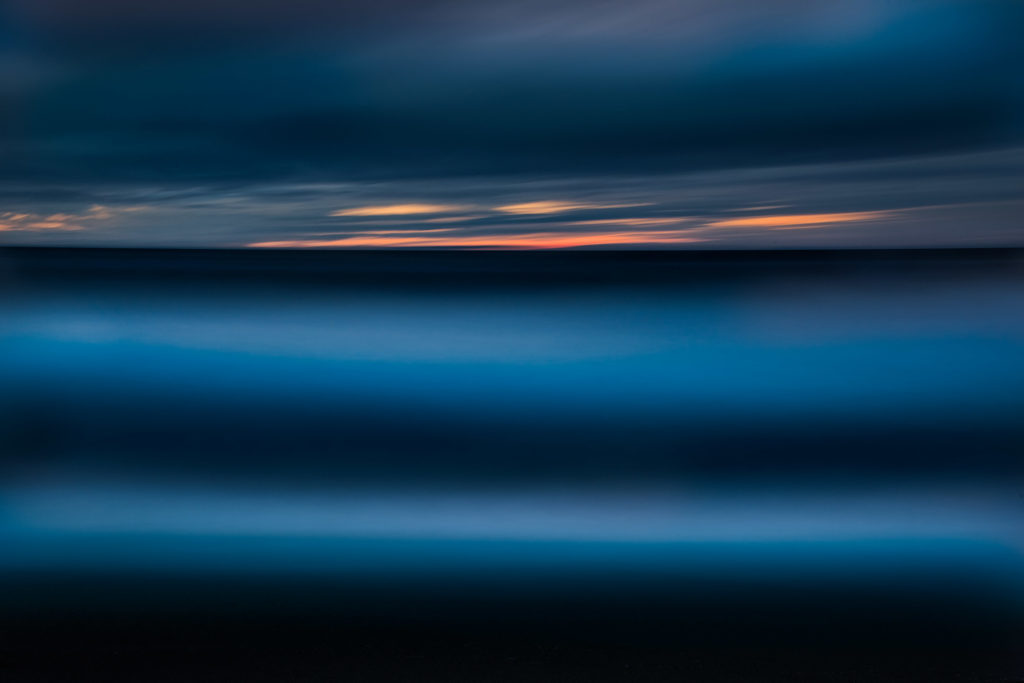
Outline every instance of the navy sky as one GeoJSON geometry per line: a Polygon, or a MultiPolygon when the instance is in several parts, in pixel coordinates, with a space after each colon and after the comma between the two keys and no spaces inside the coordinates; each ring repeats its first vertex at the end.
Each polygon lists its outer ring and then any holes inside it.
{"type": "Polygon", "coordinates": [[[323,0],[9,0],[0,7],[0,244],[153,246],[571,248],[643,247],[666,248],[975,246],[1024,245],[1024,3],[1017,0],[385,0],[358,3],[323,0]]]}

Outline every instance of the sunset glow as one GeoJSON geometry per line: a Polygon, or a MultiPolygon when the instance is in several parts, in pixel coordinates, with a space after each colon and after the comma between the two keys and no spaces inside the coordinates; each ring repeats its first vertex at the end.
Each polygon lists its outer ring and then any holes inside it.
{"type": "Polygon", "coordinates": [[[78,231],[86,229],[83,224],[98,221],[105,221],[113,217],[115,212],[103,206],[95,205],[79,214],[65,213],[59,213],[47,215],[19,212],[8,212],[0,213],[0,231],[16,231],[20,230],[31,231],[78,231]]]}
{"type": "Polygon", "coordinates": [[[422,204],[410,203],[408,204],[399,204],[355,207],[353,208],[334,211],[330,215],[336,217],[349,217],[398,216],[442,213],[461,210],[463,207],[455,205],[433,204],[422,204]]]}
{"type": "Polygon", "coordinates": [[[329,240],[290,240],[250,243],[248,247],[265,248],[338,248],[419,247],[451,248],[514,249],[552,249],[607,245],[652,243],[661,244],[682,244],[702,241],[701,239],[686,235],[682,230],[661,232],[619,232],[615,233],[597,232],[582,233],[568,232],[539,232],[503,235],[463,236],[419,236],[412,234],[403,237],[368,234],[329,240]]]}
{"type": "Polygon", "coordinates": [[[178,0],[172,3],[119,0],[13,0],[13,12],[0,11],[0,99],[13,103],[0,149],[0,246],[220,248],[255,245],[388,247],[439,246],[423,229],[454,226],[440,247],[543,248],[647,244],[653,249],[692,244],[718,249],[1000,247],[1024,244],[1020,215],[1024,208],[1024,98],[1020,98],[1020,37],[1024,20],[1019,1],[805,0],[669,0],[528,2],[521,0],[357,3],[322,0],[178,0]],[[367,235],[375,227],[412,233],[367,235]]]}
{"type": "Polygon", "coordinates": [[[728,219],[715,221],[705,224],[711,227],[756,227],[776,228],[809,227],[839,223],[872,221],[888,217],[893,213],[886,211],[867,211],[861,212],[810,214],[776,215],[734,219],[728,219]]]}
{"type": "Polygon", "coordinates": [[[646,204],[607,204],[561,201],[547,200],[505,205],[494,207],[497,211],[510,214],[530,215],[539,214],[551,214],[581,210],[624,208],[639,206],[646,204]]]}

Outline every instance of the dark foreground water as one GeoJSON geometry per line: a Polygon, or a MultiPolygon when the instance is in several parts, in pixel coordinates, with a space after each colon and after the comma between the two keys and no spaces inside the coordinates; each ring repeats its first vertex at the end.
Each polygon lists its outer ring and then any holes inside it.
{"type": "Polygon", "coordinates": [[[0,252],[0,674],[4,681],[98,680],[719,681],[1024,681],[1024,255],[1021,251],[706,253],[305,253],[7,249],[0,252]]]}

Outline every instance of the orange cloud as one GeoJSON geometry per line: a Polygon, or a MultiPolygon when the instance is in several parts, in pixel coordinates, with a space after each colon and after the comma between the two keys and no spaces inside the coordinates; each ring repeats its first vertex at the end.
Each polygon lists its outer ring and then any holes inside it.
{"type": "Polygon", "coordinates": [[[380,205],[356,207],[334,211],[328,215],[336,217],[356,216],[360,217],[377,216],[398,216],[443,213],[464,210],[465,207],[458,205],[409,203],[405,204],[380,205]]]}
{"type": "Polygon", "coordinates": [[[8,213],[0,213],[0,231],[53,230],[79,230],[83,227],[76,222],[89,216],[78,216],[67,214],[57,214],[46,216],[35,214],[6,212],[8,213]]]}
{"type": "Polygon", "coordinates": [[[0,231],[51,230],[77,231],[85,229],[82,224],[89,221],[99,221],[108,220],[114,217],[114,213],[143,210],[147,207],[121,207],[114,209],[98,205],[94,205],[84,212],[79,214],[61,213],[47,215],[27,213],[4,212],[0,214],[0,231]]]}
{"type": "Polygon", "coordinates": [[[525,215],[548,214],[587,209],[605,209],[643,206],[648,204],[603,204],[548,200],[496,206],[495,210],[505,213],[525,215]]]}
{"type": "Polygon", "coordinates": [[[47,220],[45,221],[41,221],[29,223],[22,225],[26,229],[47,229],[70,230],[78,230],[82,229],[81,226],[61,220],[47,220]]]}
{"type": "Polygon", "coordinates": [[[613,233],[603,232],[542,232],[501,235],[467,236],[408,236],[404,237],[366,234],[330,240],[289,240],[252,243],[248,247],[265,248],[345,248],[416,247],[505,249],[551,249],[622,244],[680,244],[703,241],[679,231],[626,231],[613,233]]]}
{"type": "Polygon", "coordinates": [[[869,212],[857,212],[814,214],[771,215],[746,218],[728,219],[710,222],[704,225],[711,227],[759,227],[777,229],[783,229],[803,227],[813,227],[838,223],[871,221],[887,217],[892,213],[887,211],[871,211],[869,212]]]}

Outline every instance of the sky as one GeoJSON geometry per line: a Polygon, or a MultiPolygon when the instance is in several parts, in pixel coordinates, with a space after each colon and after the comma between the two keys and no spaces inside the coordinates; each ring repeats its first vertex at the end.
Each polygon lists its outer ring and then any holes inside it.
{"type": "Polygon", "coordinates": [[[1024,2],[1009,0],[381,0],[370,3],[324,0],[9,0],[0,6],[0,245],[301,248],[740,248],[1024,246],[1024,2]]]}

